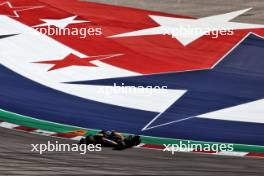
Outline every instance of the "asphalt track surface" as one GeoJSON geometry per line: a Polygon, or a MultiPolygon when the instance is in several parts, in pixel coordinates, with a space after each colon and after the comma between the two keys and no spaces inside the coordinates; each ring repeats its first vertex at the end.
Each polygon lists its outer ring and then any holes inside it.
{"type": "Polygon", "coordinates": [[[264,6],[264,1],[260,0],[233,0],[229,1],[217,0],[162,0],[140,0],[136,1],[128,0],[82,0],[85,1],[96,2],[115,5],[120,5],[130,7],[139,8],[147,10],[159,11],[179,15],[196,17],[198,18],[213,15],[225,13],[237,10],[245,9],[250,7],[253,9],[245,14],[240,16],[234,19],[234,21],[238,22],[251,23],[264,24],[263,18],[264,18],[263,10],[264,6]]]}
{"type": "MultiPolygon", "coordinates": [[[[0,128],[0,139],[1,143],[0,148],[0,175],[65,175],[110,174],[114,175],[123,174],[137,175],[135,174],[174,175],[243,175],[263,175],[264,171],[263,163],[263,159],[216,156],[185,153],[178,153],[173,156],[171,154],[160,151],[141,149],[133,149],[122,151],[114,151],[110,149],[105,149],[99,153],[92,152],[85,155],[81,155],[77,153],[64,152],[56,153],[49,153],[42,155],[30,152],[31,148],[30,143],[45,143],[49,140],[53,141],[57,140],[61,143],[71,143],[71,141],[46,137],[42,136],[29,134],[0,128]]],[[[138,1],[126,0],[94,0],[94,2],[100,2],[127,6],[178,14],[199,17],[241,9],[250,7],[254,7],[254,10],[250,11],[247,15],[243,15],[235,20],[242,22],[256,22],[264,24],[263,20],[264,14],[262,13],[264,5],[264,1],[238,0],[227,1],[215,0],[187,0],[153,0],[142,0],[138,1]]]]}
{"type": "Polygon", "coordinates": [[[46,144],[48,139],[54,144],[56,140],[60,143],[71,143],[71,141],[56,138],[51,138],[0,128],[1,135],[0,156],[1,160],[0,165],[0,175],[81,175],[94,174],[103,175],[107,174],[116,175],[130,175],[144,175],[200,175],[204,176],[211,175],[224,175],[226,176],[245,175],[249,176],[254,175],[263,175],[264,172],[263,159],[244,158],[234,157],[215,156],[204,154],[195,154],[179,153],[172,155],[169,153],[160,151],[145,149],[130,149],[123,151],[114,151],[105,147],[100,153],[92,152],[82,155],[77,152],[57,152],[45,153],[42,155],[30,151],[32,148],[30,144],[46,144]]]}

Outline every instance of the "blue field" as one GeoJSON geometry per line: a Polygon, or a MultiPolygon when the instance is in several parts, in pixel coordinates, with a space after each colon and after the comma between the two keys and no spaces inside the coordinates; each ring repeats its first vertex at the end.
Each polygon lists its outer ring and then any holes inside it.
{"type": "MultiPolygon", "coordinates": [[[[96,129],[113,129],[124,132],[163,137],[208,141],[260,145],[264,145],[264,124],[257,123],[235,122],[230,121],[195,118],[172,124],[143,131],[140,130],[157,115],[156,113],[126,108],[101,103],[84,99],[63,93],[36,83],[13,72],[0,65],[0,78],[1,82],[0,91],[0,107],[5,110],[45,120],[78,126],[96,129]]],[[[78,84],[103,85],[113,85],[113,83],[125,83],[125,85],[166,86],[171,89],[186,89],[189,91],[182,97],[159,118],[151,125],[157,125],[168,122],[197,116],[206,113],[242,104],[262,99],[264,98],[264,40],[252,34],[251,33],[242,43],[211,70],[207,70],[177,73],[144,76],[125,78],[78,82],[78,84]]]]}

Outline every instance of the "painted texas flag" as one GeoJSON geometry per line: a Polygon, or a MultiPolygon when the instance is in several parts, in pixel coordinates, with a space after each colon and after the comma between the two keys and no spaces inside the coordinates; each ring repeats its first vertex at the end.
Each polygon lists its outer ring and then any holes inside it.
{"type": "MultiPolygon", "coordinates": [[[[235,18],[246,13],[252,9],[238,9],[233,11],[201,18],[195,18],[150,11],[93,3],[89,3],[70,0],[14,0],[6,1],[0,0],[0,62],[4,67],[25,78],[41,85],[64,93],[68,96],[81,98],[80,107],[73,108],[71,112],[77,120],[73,124],[86,126],[92,128],[100,128],[107,127],[107,121],[98,127],[94,120],[101,121],[117,118],[111,128],[121,129],[125,122],[118,117],[127,115],[127,119],[132,125],[124,130],[134,133],[143,130],[142,134],[154,130],[153,134],[172,137],[181,137],[165,127],[187,122],[198,119],[204,119],[263,124],[263,104],[263,71],[264,63],[262,59],[264,25],[235,22],[235,18]],[[128,86],[168,86],[168,91],[151,95],[137,92],[124,92],[105,94],[99,91],[109,87],[112,91],[118,88],[113,86],[116,82],[119,86],[123,83],[128,86]],[[92,111],[77,109],[88,102],[96,107],[91,116],[98,113],[103,114],[101,118],[82,119],[92,111]],[[40,29],[62,30],[75,31],[75,35],[48,34],[42,33],[40,29]],[[177,28],[182,28],[191,35],[182,35],[178,33],[165,34],[165,31],[177,28]],[[219,35],[215,38],[214,33],[223,30],[232,31],[231,35],[219,35]],[[107,113],[108,106],[118,108],[122,114],[115,114],[113,109],[107,113]],[[201,29],[199,33],[191,33],[195,29],[201,29]],[[89,31],[89,35],[83,36],[84,32],[89,31]]],[[[65,115],[65,119],[60,119],[54,114],[49,114],[52,120],[57,122],[72,123],[66,117],[69,110],[62,104],[58,104],[60,117],[65,115]]],[[[45,105],[44,111],[50,111],[51,105],[45,105]]],[[[24,93],[14,93],[14,97],[19,98],[24,93]]],[[[21,113],[30,106],[22,108],[17,113],[21,113]]],[[[40,112],[27,115],[42,116],[40,112]]],[[[12,110],[9,105],[3,103],[6,109],[12,110]]],[[[4,83],[6,78],[2,78],[4,83]]],[[[52,95],[48,94],[46,98],[52,95]]],[[[36,97],[40,96],[36,93],[36,97]]],[[[45,101],[41,99],[37,101],[45,101]]]]}

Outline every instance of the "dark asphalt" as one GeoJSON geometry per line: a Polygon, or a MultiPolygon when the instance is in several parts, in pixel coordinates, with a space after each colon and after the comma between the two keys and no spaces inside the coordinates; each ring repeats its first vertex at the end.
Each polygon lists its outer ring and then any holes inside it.
{"type": "Polygon", "coordinates": [[[264,174],[264,167],[263,165],[264,159],[254,158],[231,157],[221,156],[216,156],[204,154],[178,153],[172,155],[169,153],[161,151],[145,149],[130,149],[122,151],[115,151],[105,147],[102,152],[91,152],[81,156],[78,152],[55,152],[40,154],[31,152],[31,143],[36,144],[46,144],[49,139],[53,144],[57,140],[60,144],[65,143],[72,143],[72,141],[36,135],[26,133],[22,132],[0,128],[0,142],[0,175],[85,175],[91,174],[96,175],[103,175],[107,174],[116,175],[180,175],[184,176],[199,175],[205,176],[209,175],[242,176],[260,176],[264,174]]]}

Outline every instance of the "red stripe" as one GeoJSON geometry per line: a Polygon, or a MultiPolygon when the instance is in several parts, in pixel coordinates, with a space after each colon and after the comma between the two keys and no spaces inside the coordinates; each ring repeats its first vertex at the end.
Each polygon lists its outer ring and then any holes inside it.
{"type": "Polygon", "coordinates": [[[2,120],[0,120],[0,123],[5,122],[2,120]]]}
{"type": "Polygon", "coordinates": [[[201,150],[194,150],[191,152],[200,153],[217,153],[217,151],[213,151],[201,150]]]}
{"type": "Polygon", "coordinates": [[[141,147],[144,148],[158,149],[162,149],[166,148],[162,145],[149,144],[145,144],[141,147]]]}
{"type": "Polygon", "coordinates": [[[34,128],[23,126],[18,126],[16,127],[15,128],[15,129],[24,131],[31,132],[36,130],[36,128],[34,128]]]}
{"type": "Polygon", "coordinates": [[[59,133],[52,135],[53,136],[65,138],[72,138],[77,136],[77,135],[70,133],[59,133]]]}
{"type": "MultiPolygon", "coordinates": [[[[125,53],[125,55],[111,58],[101,61],[114,66],[133,71],[146,74],[155,73],[172,72],[185,70],[202,69],[211,67],[213,65],[239,41],[250,31],[258,34],[263,35],[263,30],[259,29],[241,30],[235,31],[235,35],[227,37],[219,35],[217,39],[210,39],[210,36],[204,36],[198,39],[187,46],[184,46],[175,39],[172,39],[171,36],[159,35],[151,35],[147,37],[137,37],[109,38],[104,36],[110,36],[118,34],[156,27],[157,23],[149,17],[149,14],[153,15],[182,18],[182,16],[144,10],[92,3],[87,3],[76,1],[62,0],[58,1],[52,0],[45,0],[45,5],[51,5],[35,10],[27,11],[19,14],[22,18],[15,19],[29,26],[37,25],[43,23],[40,19],[48,19],[52,16],[60,19],[71,16],[74,14],[81,19],[90,21],[93,23],[76,24],[75,27],[80,28],[88,25],[90,27],[99,27],[103,28],[103,36],[91,36],[88,40],[84,40],[78,36],[61,36],[57,35],[49,36],[56,40],[87,55],[93,55],[112,54],[108,48],[112,48],[121,53],[125,53]],[[162,45],[156,44],[162,40],[162,45]],[[86,45],[89,45],[89,49],[87,49],[86,45]],[[130,17],[133,13],[133,18],[130,17]],[[108,24],[111,20],[111,25],[108,24]],[[192,57],[194,55],[197,57],[192,57]]],[[[38,1],[26,2],[31,5],[35,4],[41,5],[38,1]]],[[[18,6],[21,4],[12,4],[18,6]]],[[[58,58],[49,58],[53,60],[58,58]]]]}
{"type": "Polygon", "coordinates": [[[249,153],[245,156],[254,157],[264,157],[264,153],[249,153]]]}

